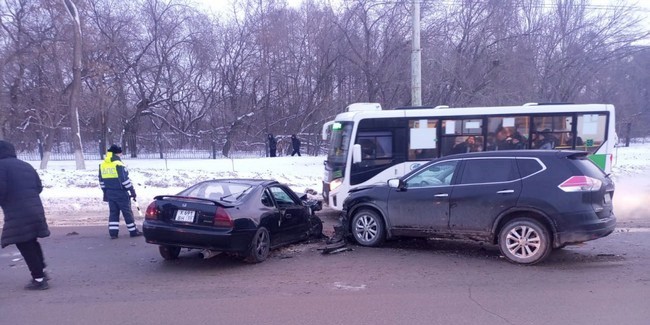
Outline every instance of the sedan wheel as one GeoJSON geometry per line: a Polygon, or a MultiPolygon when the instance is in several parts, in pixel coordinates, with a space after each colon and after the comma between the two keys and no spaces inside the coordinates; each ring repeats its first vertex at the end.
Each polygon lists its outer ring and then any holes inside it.
{"type": "Polygon", "coordinates": [[[166,246],[162,245],[160,246],[159,247],[159,252],[162,257],[166,260],[172,260],[177,259],[180,253],[181,247],[173,246],[166,246]]]}
{"type": "Polygon", "coordinates": [[[385,230],[382,218],[376,212],[369,210],[359,210],[354,216],[352,220],[351,229],[354,238],[357,243],[363,246],[377,246],[381,244],[385,237],[385,230]]]}
{"type": "Polygon", "coordinates": [[[319,239],[323,237],[323,223],[319,217],[312,215],[309,219],[309,237],[312,238],[319,239]]]}
{"type": "Polygon", "coordinates": [[[550,237],[546,228],[538,222],[533,219],[527,218],[515,219],[506,224],[502,229],[499,236],[499,246],[502,253],[509,261],[519,264],[534,264],[539,262],[546,258],[551,250],[551,246],[550,237]]]}
{"type": "Polygon", "coordinates": [[[246,255],[245,261],[249,263],[258,263],[264,261],[268,257],[270,250],[270,237],[267,229],[263,227],[260,227],[255,234],[252,240],[250,248],[247,257],[246,255]]]}

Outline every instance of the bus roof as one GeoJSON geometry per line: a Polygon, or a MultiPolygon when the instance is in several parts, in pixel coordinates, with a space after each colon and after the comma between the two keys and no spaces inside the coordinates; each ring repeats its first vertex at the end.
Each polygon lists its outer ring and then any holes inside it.
{"type": "Polygon", "coordinates": [[[356,121],[369,118],[387,118],[410,117],[434,117],[457,116],[503,115],[511,115],[533,113],[552,113],[575,112],[591,112],[614,111],[614,106],[610,104],[563,104],[535,105],[528,104],[519,106],[503,106],[481,107],[447,108],[410,108],[407,110],[401,109],[374,111],[362,111],[346,112],[338,114],[335,119],[337,121],[356,121]]]}

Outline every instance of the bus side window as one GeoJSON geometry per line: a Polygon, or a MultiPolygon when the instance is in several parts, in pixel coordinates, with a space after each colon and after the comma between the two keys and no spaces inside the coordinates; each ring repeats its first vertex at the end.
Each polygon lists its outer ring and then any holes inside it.
{"type": "Polygon", "coordinates": [[[362,158],[363,160],[374,159],[376,158],[376,144],[374,140],[375,139],[369,139],[365,138],[367,139],[361,139],[360,138],[359,143],[361,146],[362,158]]]}
{"type": "Polygon", "coordinates": [[[605,138],[607,121],[607,116],[604,114],[578,114],[577,119],[577,129],[576,150],[584,150],[592,153],[596,152],[601,145],[605,142],[605,138]],[[578,143],[582,141],[582,144],[578,143]]]}

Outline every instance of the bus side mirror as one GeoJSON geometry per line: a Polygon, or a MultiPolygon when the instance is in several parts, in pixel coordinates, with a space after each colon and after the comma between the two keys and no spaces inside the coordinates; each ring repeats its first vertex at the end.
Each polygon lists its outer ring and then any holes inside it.
{"type": "Polygon", "coordinates": [[[352,163],[360,163],[362,160],[361,144],[354,144],[352,148],[352,163]]]}

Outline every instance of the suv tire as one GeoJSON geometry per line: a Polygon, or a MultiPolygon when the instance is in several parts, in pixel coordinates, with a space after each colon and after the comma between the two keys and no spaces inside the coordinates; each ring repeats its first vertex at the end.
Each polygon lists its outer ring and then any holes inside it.
{"type": "Polygon", "coordinates": [[[545,226],[533,219],[529,218],[518,218],[510,221],[502,228],[499,234],[499,247],[502,254],[511,262],[518,264],[532,265],[545,259],[551,251],[551,238],[548,231],[545,226]]]}
{"type": "Polygon", "coordinates": [[[351,232],[355,240],[359,245],[372,247],[381,245],[385,238],[385,227],[382,218],[374,211],[367,209],[361,209],[355,213],[351,223],[351,232]]]}

